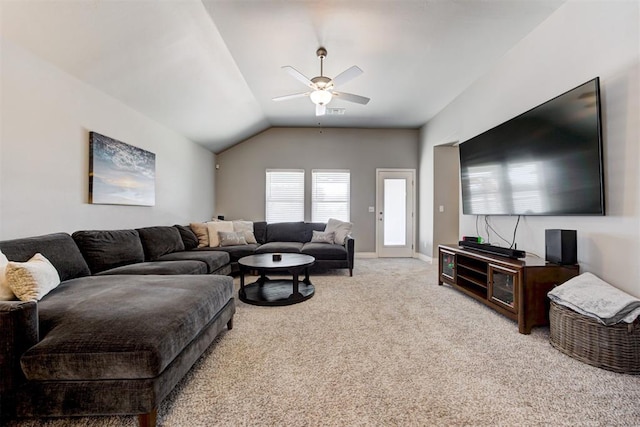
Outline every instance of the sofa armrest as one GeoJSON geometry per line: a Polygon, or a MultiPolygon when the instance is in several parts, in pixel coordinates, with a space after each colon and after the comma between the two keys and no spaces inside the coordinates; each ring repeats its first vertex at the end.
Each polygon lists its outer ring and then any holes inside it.
{"type": "Polygon", "coordinates": [[[355,249],[355,239],[350,235],[346,237],[345,243],[345,247],[347,251],[347,255],[348,265],[350,276],[354,275],[353,274],[354,259],[355,249]]]}
{"type": "Polygon", "coordinates": [[[13,390],[21,383],[25,381],[20,364],[21,355],[39,341],[38,307],[36,301],[0,301],[0,414],[9,415],[13,410],[13,390]]]}

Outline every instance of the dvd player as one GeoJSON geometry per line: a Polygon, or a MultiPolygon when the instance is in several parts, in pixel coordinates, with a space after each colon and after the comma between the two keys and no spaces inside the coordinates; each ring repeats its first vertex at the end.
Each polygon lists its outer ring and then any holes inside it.
{"type": "Polygon", "coordinates": [[[524,258],[526,256],[526,252],[521,250],[505,248],[488,244],[478,243],[477,242],[461,240],[459,242],[459,246],[475,250],[484,252],[516,259],[520,258],[524,258]]]}

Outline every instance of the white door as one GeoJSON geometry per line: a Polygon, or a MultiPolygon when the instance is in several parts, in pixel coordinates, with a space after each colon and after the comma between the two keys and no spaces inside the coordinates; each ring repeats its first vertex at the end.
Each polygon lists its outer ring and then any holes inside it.
{"type": "Polygon", "coordinates": [[[414,222],[415,176],[415,170],[401,169],[377,169],[377,199],[376,203],[377,229],[376,239],[377,243],[377,257],[413,257],[414,253],[413,245],[415,240],[414,233],[415,226],[414,222]]]}

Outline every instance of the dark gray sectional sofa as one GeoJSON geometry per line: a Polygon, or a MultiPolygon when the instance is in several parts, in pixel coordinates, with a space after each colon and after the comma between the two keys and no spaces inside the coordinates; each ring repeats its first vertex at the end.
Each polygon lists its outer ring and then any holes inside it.
{"type": "Polygon", "coordinates": [[[136,230],[76,232],[73,237],[63,233],[0,242],[0,249],[10,260],[24,262],[36,253],[44,255],[58,271],[62,283],[38,301],[0,301],[0,415],[22,417],[139,414],[140,425],[154,425],[157,407],[225,327],[231,329],[235,307],[232,277],[207,272],[229,271],[229,255],[223,252],[195,253],[195,258],[166,261],[145,261],[140,240],[136,243],[136,230]]]}
{"type": "Polygon", "coordinates": [[[237,266],[238,259],[251,254],[272,252],[309,254],[316,258],[315,270],[347,268],[352,276],[354,257],[354,239],[348,236],[343,244],[310,243],[313,230],[324,231],[326,224],[301,222],[270,224],[257,222],[253,224],[257,244],[221,247],[197,247],[198,239],[189,227],[178,225],[140,228],[133,230],[90,230],[0,241],[0,250],[12,261],[25,262],[38,252],[45,256],[58,271],[61,283],[39,301],[0,301],[0,424],[6,416],[29,417],[138,414],[140,425],[154,425],[158,406],[224,328],[232,329],[235,310],[232,278],[228,276],[237,266]]]}

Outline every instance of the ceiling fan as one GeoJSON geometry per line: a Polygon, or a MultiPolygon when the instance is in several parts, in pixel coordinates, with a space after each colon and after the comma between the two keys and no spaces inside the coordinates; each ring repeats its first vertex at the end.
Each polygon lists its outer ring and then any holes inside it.
{"type": "Polygon", "coordinates": [[[342,72],[332,79],[323,75],[323,62],[327,54],[327,50],[321,47],[315,52],[320,60],[320,75],[310,79],[305,76],[294,68],[290,66],[283,66],[282,68],[295,78],[313,90],[311,91],[282,96],[273,98],[273,101],[281,101],[304,97],[308,96],[316,106],[316,116],[323,116],[326,112],[326,105],[335,97],[347,101],[365,105],[371,100],[369,98],[340,91],[334,89],[344,84],[363,73],[361,69],[355,65],[342,72]]]}

